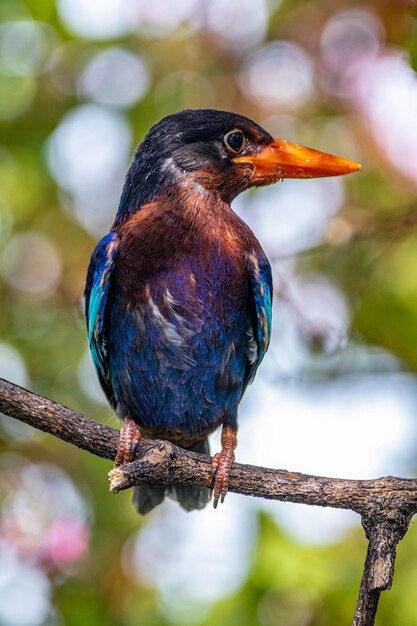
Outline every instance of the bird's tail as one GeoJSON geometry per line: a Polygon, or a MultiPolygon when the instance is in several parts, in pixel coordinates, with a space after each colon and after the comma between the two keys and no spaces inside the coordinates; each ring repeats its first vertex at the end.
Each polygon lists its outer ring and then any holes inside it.
{"type": "MultiPolygon", "coordinates": [[[[161,487],[144,484],[145,485],[136,486],[134,490],[133,501],[135,508],[140,515],[145,515],[162,502],[167,496],[179,503],[181,507],[187,511],[204,508],[208,502],[210,490],[208,488],[185,484],[176,484],[161,487]]],[[[206,440],[193,446],[190,450],[203,454],[210,455],[209,442],[206,440]]]]}

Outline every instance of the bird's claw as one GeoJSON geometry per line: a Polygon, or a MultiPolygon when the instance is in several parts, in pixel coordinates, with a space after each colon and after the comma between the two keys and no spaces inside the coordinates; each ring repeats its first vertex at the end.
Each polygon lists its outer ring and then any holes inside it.
{"type": "Polygon", "coordinates": [[[233,449],[227,448],[226,449],[222,448],[221,452],[214,455],[212,459],[212,464],[214,475],[214,483],[212,492],[213,496],[213,507],[216,509],[220,498],[220,502],[223,503],[228,490],[231,467],[235,459],[235,457],[233,449]]]}
{"type": "Polygon", "coordinates": [[[132,461],[135,455],[135,451],[141,436],[140,430],[137,424],[131,419],[125,419],[124,423],[120,431],[120,436],[119,443],[115,460],[115,466],[123,465],[132,461]]]}

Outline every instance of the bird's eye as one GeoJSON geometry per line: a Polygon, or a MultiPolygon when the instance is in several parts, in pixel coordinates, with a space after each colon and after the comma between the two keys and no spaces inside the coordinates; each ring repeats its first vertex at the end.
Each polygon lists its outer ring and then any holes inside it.
{"type": "Polygon", "coordinates": [[[235,153],[241,152],[246,145],[246,140],[244,135],[242,131],[238,129],[234,129],[226,134],[224,137],[224,141],[226,148],[235,153]]]}

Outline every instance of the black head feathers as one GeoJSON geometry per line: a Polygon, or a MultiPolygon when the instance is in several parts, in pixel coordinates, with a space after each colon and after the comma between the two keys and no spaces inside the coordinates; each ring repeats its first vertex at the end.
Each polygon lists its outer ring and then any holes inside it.
{"type": "MultiPolygon", "coordinates": [[[[137,149],[126,179],[116,219],[116,224],[145,204],[151,201],[168,186],[175,184],[180,177],[185,177],[190,173],[199,171],[212,174],[214,186],[221,186],[223,178],[233,166],[232,157],[249,143],[262,147],[272,142],[273,138],[262,128],[251,120],[238,114],[210,109],[193,110],[187,109],[165,117],[151,128],[137,149]]],[[[236,195],[243,189],[236,189],[236,195]]]]}

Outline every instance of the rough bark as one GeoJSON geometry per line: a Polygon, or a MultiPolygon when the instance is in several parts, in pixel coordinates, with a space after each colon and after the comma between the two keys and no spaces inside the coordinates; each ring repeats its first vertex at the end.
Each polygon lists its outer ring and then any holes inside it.
{"type": "MultiPolygon", "coordinates": [[[[417,479],[407,479],[388,476],[371,480],[351,480],[313,476],[299,473],[234,463],[231,472],[229,491],[252,496],[291,502],[353,510],[361,515],[362,522],[369,544],[357,604],[352,626],[374,626],[380,592],[391,587],[397,546],[407,531],[412,515],[417,512],[417,479]]],[[[101,457],[113,460],[116,454],[119,438],[118,431],[98,423],[61,405],[8,382],[0,378],[0,412],[19,420],[101,457]]],[[[182,449],[166,441],[141,439],[136,452],[136,460],[126,465],[112,469],[109,473],[110,489],[114,493],[141,483],[164,485],[175,483],[189,483],[211,487],[213,479],[212,463],[209,457],[182,449]]]]}

